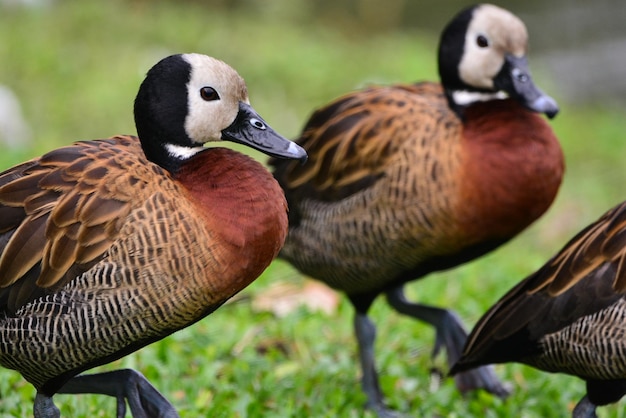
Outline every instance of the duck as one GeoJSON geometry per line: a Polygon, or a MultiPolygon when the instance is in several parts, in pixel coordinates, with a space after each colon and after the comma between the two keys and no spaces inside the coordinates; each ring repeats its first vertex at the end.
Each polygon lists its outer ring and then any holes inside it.
{"type": "MultiPolygon", "coordinates": [[[[557,102],[537,87],[531,76],[527,59],[528,34],[524,23],[511,12],[488,3],[462,9],[441,33],[438,56],[440,82],[425,81],[409,84],[371,86],[345,94],[313,112],[296,141],[308,152],[309,160],[304,166],[273,158],[268,163],[285,193],[290,210],[288,235],[279,257],[294,266],[300,273],[323,282],[345,294],[355,309],[354,326],[362,374],[361,387],[366,396],[366,407],[385,417],[395,415],[386,404],[379,384],[374,352],[376,326],[367,313],[376,298],[383,293],[393,310],[434,326],[436,334],[433,356],[445,348],[449,366],[458,359],[468,335],[458,315],[450,310],[408,300],[404,290],[405,284],[443,270],[447,270],[477,258],[501,246],[529,226],[549,208],[557,195],[564,172],[564,157],[558,139],[544,116],[552,118],[560,111],[557,102]]],[[[463,392],[480,388],[504,397],[509,392],[489,365],[456,375],[456,385],[463,392]]]]}
{"type": "Polygon", "coordinates": [[[111,362],[201,320],[258,277],[276,256],[284,241],[288,225],[286,201],[283,192],[269,171],[260,162],[230,148],[203,145],[217,141],[229,141],[246,145],[274,157],[306,159],[306,151],[272,129],[251,106],[245,81],[231,66],[215,58],[193,52],[165,57],[152,67],[141,84],[134,103],[134,116],[138,136],[120,135],[104,139],[78,141],[8,169],[0,174],[0,366],[18,371],[35,388],[34,417],[56,418],[61,415],[52,398],[55,393],[94,393],[117,397],[117,417],[125,417],[126,401],[134,417],[178,417],[176,410],[138,371],[123,369],[105,373],[83,374],[88,369],[111,362]]]}
{"type": "Polygon", "coordinates": [[[626,200],[606,212],[597,220],[578,233],[555,255],[540,268],[517,284],[493,305],[477,322],[470,334],[461,356],[449,372],[456,373],[484,364],[518,362],[547,372],[567,374],[578,377],[586,382],[586,393],[571,412],[574,418],[596,418],[596,407],[618,402],[626,393],[626,341],[623,336],[626,331],[626,200]]]}

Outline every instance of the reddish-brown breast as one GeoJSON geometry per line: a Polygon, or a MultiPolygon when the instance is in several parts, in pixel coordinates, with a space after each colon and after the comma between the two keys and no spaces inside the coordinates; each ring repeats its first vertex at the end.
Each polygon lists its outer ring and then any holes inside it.
{"type": "Polygon", "coordinates": [[[283,192],[268,170],[248,156],[225,148],[213,148],[201,153],[185,165],[184,169],[178,174],[177,179],[189,192],[191,200],[195,205],[198,216],[202,216],[213,245],[205,251],[220,252],[214,255],[219,265],[209,266],[210,280],[214,280],[211,286],[224,287],[224,291],[241,289],[257,278],[277,255],[284,242],[287,232],[287,206],[283,192]]]}
{"type": "Polygon", "coordinates": [[[518,233],[544,213],[553,201],[560,186],[564,170],[564,157],[556,136],[543,117],[525,109],[513,100],[502,100],[475,104],[466,110],[462,139],[462,166],[458,177],[461,182],[457,211],[461,230],[476,240],[507,239],[518,233]]]}

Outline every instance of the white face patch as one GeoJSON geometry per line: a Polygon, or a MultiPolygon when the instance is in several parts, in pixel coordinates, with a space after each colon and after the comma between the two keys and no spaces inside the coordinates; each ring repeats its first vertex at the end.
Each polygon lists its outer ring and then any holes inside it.
{"type": "Polygon", "coordinates": [[[200,54],[184,54],[183,58],[191,65],[191,72],[190,79],[187,85],[188,101],[188,112],[185,122],[185,128],[186,132],[193,142],[200,145],[210,141],[218,141],[222,139],[221,131],[233,123],[239,110],[239,101],[248,103],[247,89],[244,81],[236,71],[222,61],[200,54]],[[200,92],[203,87],[212,87],[217,93],[220,99],[207,101],[202,98],[200,92]]]}
{"type": "Polygon", "coordinates": [[[493,79],[499,72],[503,64],[506,54],[511,54],[519,58],[526,54],[528,34],[522,21],[508,11],[492,5],[482,5],[475,10],[466,33],[464,49],[464,53],[459,66],[459,75],[462,81],[471,86],[478,88],[494,89],[493,79]],[[480,46],[487,42],[487,46],[480,46]]]}

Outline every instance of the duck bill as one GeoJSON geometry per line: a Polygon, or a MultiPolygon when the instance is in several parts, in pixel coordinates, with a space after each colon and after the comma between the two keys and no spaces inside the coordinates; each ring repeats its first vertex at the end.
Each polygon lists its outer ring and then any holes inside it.
{"type": "Polygon", "coordinates": [[[239,111],[235,120],[230,126],[222,131],[222,139],[245,145],[271,156],[280,158],[295,159],[305,162],[307,159],[307,154],[305,150],[294,142],[283,137],[274,131],[258,114],[248,103],[239,102],[239,111]]]}
{"type": "Polygon", "coordinates": [[[508,54],[505,59],[505,63],[500,72],[494,80],[496,89],[506,91],[513,98],[517,100],[528,109],[540,113],[544,113],[549,118],[553,118],[560,111],[557,102],[552,98],[544,93],[534,84],[528,68],[528,62],[526,56],[518,57],[508,54]]]}

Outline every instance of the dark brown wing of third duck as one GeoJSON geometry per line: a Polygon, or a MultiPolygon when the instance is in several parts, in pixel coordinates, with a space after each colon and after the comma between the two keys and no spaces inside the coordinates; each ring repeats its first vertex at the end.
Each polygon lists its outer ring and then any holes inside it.
{"type": "Polygon", "coordinates": [[[594,417],[596,406],[617,402],[626,392],[626,201],[609,211],[570,240],[561,251],[536,272],[517,285],[504,296],[480,319],[470,335],[462,356],[451,371],[455,373],[489,363],[521,362],[546,371],[567,373],[584,379],[587,384],[587,394],[574,410],[574,417],[594,417]]]}

